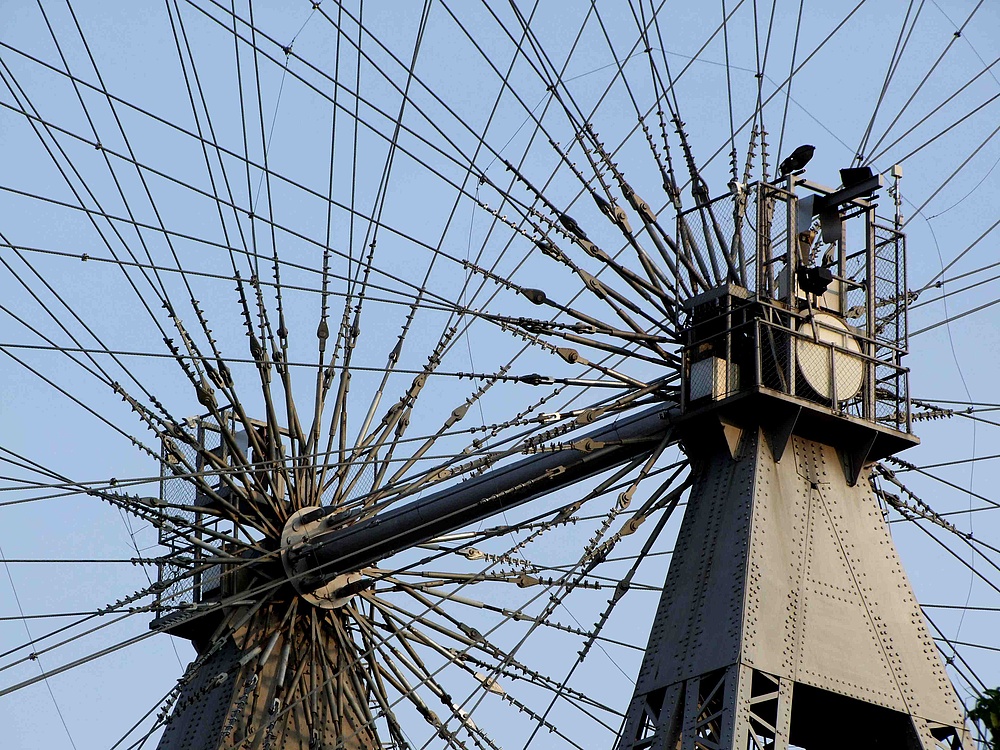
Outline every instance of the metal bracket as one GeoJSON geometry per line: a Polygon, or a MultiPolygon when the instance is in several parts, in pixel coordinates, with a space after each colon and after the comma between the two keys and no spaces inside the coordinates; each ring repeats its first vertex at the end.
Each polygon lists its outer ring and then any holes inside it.
{"type": "Polygon", "coordinates": [[[744,428],[737,425],[720,415],[719,421],[724,438],[729,449],[730,456],[735,460],[739,457],[740,444],[745,431],[744,428]]]}
{"type": "Polygon", "coordinates": [[[779,462],[789,442],[802,411],[802,407],[797,405],[787,405],[781,402],[775,402],[773,406],[773,413],[769,415],[761,415],[761,424],[767,439],[770,448],[775,461],[779,462]]]}
{"type": "Polygon", "coordinates": [[[878,437],[878,432],[872,432],[858,441],[848,445],[841,445],[838,449],[848,485],[852,487],[856,485],[878,437]]]}

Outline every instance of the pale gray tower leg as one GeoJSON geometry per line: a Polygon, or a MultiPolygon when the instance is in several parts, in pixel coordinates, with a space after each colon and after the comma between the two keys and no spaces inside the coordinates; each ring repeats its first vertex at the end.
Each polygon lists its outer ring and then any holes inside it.
{"type": "Polygon", "coordinates": [[[852,487],[840,456],[833,447],[793,435],[779,462],[762,432],[747,430],[733,455],[728,444],[693,459],[695,480],[633,700],[626,717],[620,750],[785,750],[793,745],[812,750],[832,750],[852,741],[894,750],[931,750],[967,748],[963,714],[902,569],[867,477],[852,487]]]}

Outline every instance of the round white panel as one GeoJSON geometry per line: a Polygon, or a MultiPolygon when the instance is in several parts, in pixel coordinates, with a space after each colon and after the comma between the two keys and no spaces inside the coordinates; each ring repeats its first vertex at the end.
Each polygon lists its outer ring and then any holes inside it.
{"type": "Polygon", "coordinates": [[[797,361],[800,373],[808,386],[821,398],[832,399],[835,385],[837,401],[843,401],[856,395],[861,388],[864,372],[863,359],[843,351],[834,351],[831,368],[831,344],[839,349],[860,355],[861,351],[859,344],[848,325],[836,316],[826,313],[818,313],[799,326],[798,332],[803,338],[798,338],[796,344],[797,361]]]}

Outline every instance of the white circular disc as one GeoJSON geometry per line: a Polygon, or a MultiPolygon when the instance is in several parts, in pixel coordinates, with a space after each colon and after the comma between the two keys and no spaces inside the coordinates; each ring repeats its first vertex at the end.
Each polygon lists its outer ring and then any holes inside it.
{"type": "Polygon", "coordinates": [[[827,313],[816,313],[811,319],[803,322],[797,330],[801,336],[796,342],[796,351],[799,370],[807,385],[821,398],[832,399],[834,395],[834,385],[837,401],[843,401],[857,394],[863,382],[864,364],[860,356],[861,350],[858,342],[848,325],[837,316],[827,313]],[[838,350],[831,350],[831,345],[835,346],[838,350]]]}

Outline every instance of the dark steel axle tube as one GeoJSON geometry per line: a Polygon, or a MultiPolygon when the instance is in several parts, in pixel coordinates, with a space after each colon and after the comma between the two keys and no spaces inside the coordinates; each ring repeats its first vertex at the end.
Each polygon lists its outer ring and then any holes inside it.
{"type": "Polygon", "coordinates": [[[569,449],[535,455],[344,528],[338,528],[316,534],[302,549],[290,550],[292,566],[304,585],[321,584],[340,573],[358,570],[398,552],[485,519],[634,459],[648,455],[669,430],[672,407],[663,404],[578,437],[573,441],[589,439],[607,445],[588,451],[569,449]]]}

